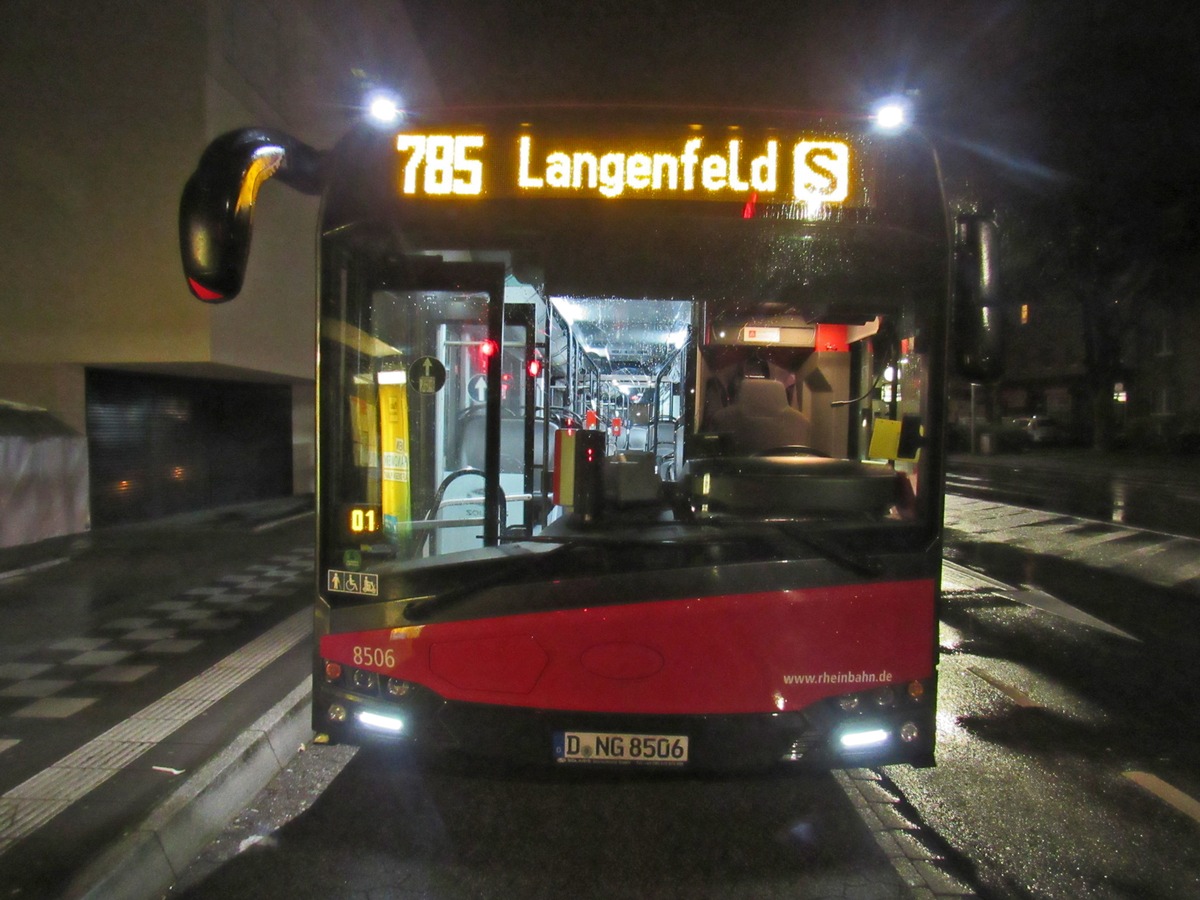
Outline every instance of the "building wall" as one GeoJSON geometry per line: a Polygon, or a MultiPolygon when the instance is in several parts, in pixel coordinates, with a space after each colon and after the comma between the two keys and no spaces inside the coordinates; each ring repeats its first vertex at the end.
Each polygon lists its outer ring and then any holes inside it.
{"type": "Polygon", "coordinates": [[[1049,414],[1069,423],[1081,413],[1074,406],[1072,395],[1085,376],[1080,306],[1076,300],[1047,291],[1040,296],[1016,298],[1006,318],[1007,336],[1003,388],[999,393],[1002,415],[1049,414]]]}
{"type": "Polygon", "coordinates": [[[1127,423],[1131,442],[1152,448],[1200,450],[1200,358],[1193,348],[1200,346],[1200,309],[1186,294],[1162,297],[1145,303],[1141,314],[1132,357],[1134,369],[1128,388],[1127,423]]]}
{"type": "MultiPolygon", "coordinates": [[[[1124,335],[1121,360],[1129,376],[1114,386],[1113,419],[1116,440],[1133,449],[1200,449],[1200,355],[1190,349],[1200,345],[1200,308],[1185,286],[1175,293],[1139,296],[1124,335]]],[[[1005,375],[994,391],[998,402],[994,417],[1044,412],[1073,428],[1075,439],[1091,440],[1092,409],[1084,361],[1082,314],[1077,301],[1057,297],[1050,289],[1042,296],[1029,300],[1027,321],[1021,322],[1020,303],[1014,302],[1008,320],[1005,375]]],[[[1181,284],[1200,280],[1200,274],[1181,279],[1181,284]]]]}
{"type": "Polygon", "coordinates": [[[89,366],[292,385],[296,491],[312,490],[316,201],[269,182],[261,195],[245,289],[237,301],[213,307],[194,300],[184,286],[178,255],[177,222],[179,193],[208,140],[229,129],[251,124],[281,127],[318,147],[330,145],[355,117],[358,94],[368,79],[397,88],[413,104],[435,105],[438,96],[400,4],[386,1],[262,0],[6,0],[0,6],[0,111],[7,126],[0,135],[0,316],[0,398],[42,406],[81,432],[85,427],[83,375],[89,366]]]}
{"type": "Polygon", "coordinates": [[[9,364],[102,363],[157,359],[205,360],[208,311],[166,302],[179,288],[172,237],[179,188],[201,129],[202,92],[194,73],[204,66],[197,44],[177,39],[195,28],[195,4],[132,2],[113,4],[58,2],[18,2],[0,4],[0,104],[6,124],[0,146],[0,230],[5,235],[0,260],[5,275],[0,292],[6,326],[0,330],[0,359],[9,364]]]}

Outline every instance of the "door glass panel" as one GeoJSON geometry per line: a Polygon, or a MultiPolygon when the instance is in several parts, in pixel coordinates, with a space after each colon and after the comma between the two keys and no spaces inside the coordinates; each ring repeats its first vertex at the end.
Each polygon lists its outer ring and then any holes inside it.
{"type": "Polygon", "coordinates": [[[372,294],[372,336],[380,355],[370,362],[371,370],[352,379],[357,389],[348,401],[360,412],[353,417],[361,455],[377,473],[377,488],[369,492],[378,498],[384,540],[401,556],[418,557],[442,554],[481,546],[483,533],[486,435],[485,419],[472,413],[485,407],[488,394],[487,370],[497,350],[488,340],[488,295],[481,293],[411,290],[385,290],[372,294]]]}

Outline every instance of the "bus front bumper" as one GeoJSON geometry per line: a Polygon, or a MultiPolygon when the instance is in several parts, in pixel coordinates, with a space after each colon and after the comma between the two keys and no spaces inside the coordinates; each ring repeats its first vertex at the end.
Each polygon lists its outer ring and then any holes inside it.
{"type": "MultiPolygon", "coordinates": [[[[766,713],[658,715],[552,710],[450,701],[419,685],[409,685],[401,697],[347,690],[315,680],[312,726],[332,742],[353,745],[389,744],[407,746],[425,757],[448,755],[505,761],[517,765],[610,768],[620,766],[665,770],[720,771],[762,770],[780,767],[814,769],[866,767],[891,764],[933,765],[935,718],[932,702],[904,697],[888,706],[879,703],[879,691],[831,698],[800,711],[766,713]]],[[[925,697],[935,696],[933,681],[922,683],[925,697]]]]}

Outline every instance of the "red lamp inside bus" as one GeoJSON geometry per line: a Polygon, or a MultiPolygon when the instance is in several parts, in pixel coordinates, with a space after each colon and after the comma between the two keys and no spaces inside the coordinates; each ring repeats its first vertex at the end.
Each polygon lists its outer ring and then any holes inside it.
{"type": "Polygon", "coordinates": [[[485,339],[477,344],[477,349],[480,364],[486,368],[491,358],[495,356],[498,350],[497,343],[491,339],[485,339]]]}

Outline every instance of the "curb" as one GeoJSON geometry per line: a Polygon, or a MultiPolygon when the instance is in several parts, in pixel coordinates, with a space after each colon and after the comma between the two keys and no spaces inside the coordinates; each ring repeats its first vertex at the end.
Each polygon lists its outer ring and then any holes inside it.
{"type": "Polygon", "coordinates": [[[915,811],[882,770],[857,768],[832,771],[833,776],[907,888],[910,900],[941,900],[945,898],[978,899],[971,865],[921,822],[915,811]]]}
{"type": "Polygon", "coordinates": [[[196,856],[253,797],[286,767],[301,746],[311,740],[311,679],[307,676],[299,685],[197,771],[138,826],[121,836],[116,843],[82,871],[63,896],[69,900],[148,900],[162,896],[196,856]]]}

